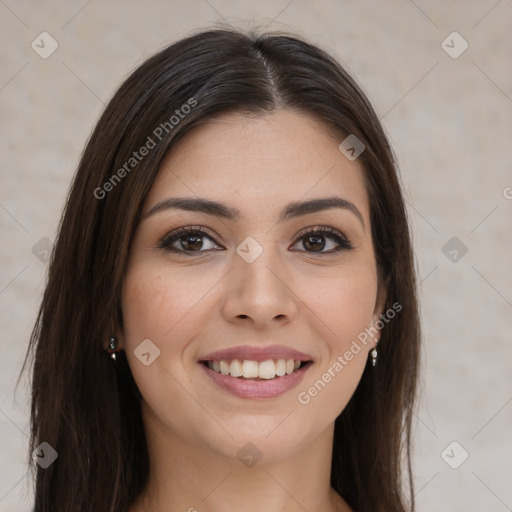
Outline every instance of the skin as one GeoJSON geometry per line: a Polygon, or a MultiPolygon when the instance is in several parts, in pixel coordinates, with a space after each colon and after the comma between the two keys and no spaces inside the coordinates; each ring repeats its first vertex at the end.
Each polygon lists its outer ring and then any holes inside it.
{"type": "Polygon", "coordinates": [[[151,465],[148,487],[130,511],[188,511],[350,511],[349,507],[330,486],[330,469],[334,422],[354,393],[376,339],[371,340],[306,406],[298,402],[298,393],[307,390],[351,345],[358,335],[379,320],[385,296],[378,285],[375,255],[371,235],[368,198],[359,161],[349,161],[337,148],[341,141],[310,115],[289,109],[258,116],[230,114],[211,119],[190,132],[167,154],[147,199],[130,254],[122,295],[124,331],[117,334],[143,398],[142,408],[151,465]],[[243,399],[227,393],[209,379],[197,361],[203,354],[238,345],[257,345],[274,343],[286,345],[311,355],[314,363],[298,386],[273,399],[243,399]],[[168,209],[143,218],[158,201],[177,196],[208,198],[241,210],[237,222],[202,213],[168,209]],[[279,222],[280,211],[288,202],[335,196],[351,201],[361,213],[365,226],[351,210],[334,208],[279,222]],[[319,226],[334,227],[348,238],[354,249],[327,253],[338,245],[328,232],[321,240],[326,244],[321,254],[308,247],[304,228],[319,226]],[[186,236],[176,238],[173,244],[181,253],[158,248],[161,239],[179,227],[200,225],[208,229],[195,253],[189,249],[186,236]],[[235,249],[249,235],[264,248],[260,256],[248,264],[235,249]],[[160,349],[160,355],[147,367],[133,353],[144,339],[149,339],[160,349]],[[248,441],[255,445],[263,457],[253,467],[245,467],[236,454],[248,441]]]}

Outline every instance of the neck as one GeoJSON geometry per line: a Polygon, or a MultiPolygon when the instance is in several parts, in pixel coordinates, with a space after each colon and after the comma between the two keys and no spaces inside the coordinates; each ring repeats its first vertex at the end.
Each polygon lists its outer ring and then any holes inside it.
{"type": "Polygon", "coordinates": [[[228,510],[242,510],[246,512],[291,512],[309,510],[321,510],[327,512],[350,512],[350,508],[330,486],[330,473],[334,424],[330,424],[321,434],[290,455],[281,458],[264,456],[252,465],[248,457],[245,464],[236,456],[236,452],[247,443],[234,441],[233,457],[227,457],[211,449],[177,437],[165,426],[152,417],[145,417],[150,463],[150,473],[147,487],[129,512],[188,512],[228,510]]]}

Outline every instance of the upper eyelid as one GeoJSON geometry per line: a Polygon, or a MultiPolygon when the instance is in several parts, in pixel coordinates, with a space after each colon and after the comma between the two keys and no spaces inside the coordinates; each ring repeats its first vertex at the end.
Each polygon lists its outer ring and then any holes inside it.
{"type": "Polygon", "coordinates": [[[348,240],[347,236],[339,229],[324,225],[314,225],[301,229],[295,236],[295,238],[303,236],[311,232],[326,232],[327,234],[340,236],[348,240]]]}
{"type": "MultiPolygon", "coordinates": [[[[199,225],[191,225],[187,226],[183,226],[170,231],[160,239],[160,243],[164,244],[179,236],[183,233],[192,232],[190,233],[198,232],[210,238],[215,244],[222,244],[217,239],[216,235],[211,234],[211,230],[205,226],[199,225]]],[[[325,225],[317,225],[308,226],[300,230],[294,237],[294,244],[303,237],[312,232],[318,232],[322,233],[325,232],[324,236],[329,237],[339,237],[347,243],[347,244],[352,245],[349,238],[345,235],[343,231],[333,227],[325,225]]],[[[205,251],[197,251],[201,253],[205,251]]]]}
{"type": "MultiPolygon", "coordinates": [[[[193,232],[197,231],[205,234],[215,239],[217,237],[211,229],[205,226],[199,225],[190,225],[176,228],[170,231],[164,235],[163,239],[167,238],[172,235],[174,236],[185,230],[193,232]]],[[[348,239],[342,230],[330,226],[315,224],[301,229],[294,237],[294,238],[305,235],[312,231],[320,231],[324,230],[328,232],[333,232],[330,234],[338,234],[348,239]]]]}

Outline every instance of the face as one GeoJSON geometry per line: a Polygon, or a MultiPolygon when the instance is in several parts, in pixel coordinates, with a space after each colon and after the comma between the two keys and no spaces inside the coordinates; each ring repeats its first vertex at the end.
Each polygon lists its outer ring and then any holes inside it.
{"type": "Polygon", "coordinates": [[[356,389],[375,339],[364,345],[357,337],[376,322],[382,312],[382,293],[378,293],[376,261],[372,243],[368,196],[363,181],[363,170],[357,160],[349,162],[337,147],[342,138],[333,137],[319,121],[298,111],[286,110],[260,116],[222,115],[190,131],[167,155],[148,196],[130,254],[122,295],[124,330],[119,337],[143,399],[143,416],[147,433],[230,458],[249,440],[265,455],[284,458],[307,445],[332,426],[356,389]],[[222,207],[189,203],[185,210],[169,200],[185,197],[220,203],[222,207]],[[342,199],[328,207],[299,208],[301,203],[328,198],[342,199]]]}

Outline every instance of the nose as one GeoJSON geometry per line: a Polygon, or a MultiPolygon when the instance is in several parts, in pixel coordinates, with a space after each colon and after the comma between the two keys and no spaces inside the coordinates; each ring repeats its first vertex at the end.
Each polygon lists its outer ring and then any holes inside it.
{"type": "Polygon", "coordinates": [[[228,281],[226,296],[223,308],[223,314],[228,322],[248,325],[257,329],[266,329],[290,322],[297,313],[297,297],[290,286],[290,280],[283,265],[278,263],[278,257],[272,254],[272,250],[266,249],[257,259],[250,263],[236,255],[233,263],[234,267],[227,277],[228,281]]]}

